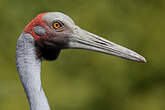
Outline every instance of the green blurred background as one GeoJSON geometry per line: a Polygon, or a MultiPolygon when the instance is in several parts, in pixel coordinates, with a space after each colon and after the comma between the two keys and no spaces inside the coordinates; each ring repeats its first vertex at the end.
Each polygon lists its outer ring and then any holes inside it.
{"type": "Polygon", "coordinates": [[[163,48],[165,47],[165,0],[34,0],[0,0],[0,38],[1,36],[0,45],[0,95],[0,110],[29,110],[29,106],[16,69],[15,62],[15,53],[17,40],[25,25],[33,19],[39,13],[50,11],[58,11],[63,12],[71,17],[80,27],[114,42],[127,47],[145,56],[148,62],[146,64],[134,62],[98,53],[82,50],[68,50],[62,51],[58,60],[51,62],[43,62],[42,67],[42,82],[52,110],[165,110],[165,52],[163,48]]]}

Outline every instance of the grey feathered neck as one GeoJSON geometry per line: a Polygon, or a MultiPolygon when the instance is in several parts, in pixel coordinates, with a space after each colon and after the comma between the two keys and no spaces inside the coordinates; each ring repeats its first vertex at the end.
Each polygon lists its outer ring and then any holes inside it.
{"type": "Polygon", "coordinates": [[[40,76],[41,70],[41,63],[40,59],[36,56],[36,50],[34,41],[33,37],[29,34],[24,34],[24,32],[23,31],[19,38],[17,43],[16,54],[16,64],[17,68],[20,78],[21,81],[27,96],[30,106],[31,110],[50,110],[47,99],[43,90],[41,83],[41,74],[40,76]]]}

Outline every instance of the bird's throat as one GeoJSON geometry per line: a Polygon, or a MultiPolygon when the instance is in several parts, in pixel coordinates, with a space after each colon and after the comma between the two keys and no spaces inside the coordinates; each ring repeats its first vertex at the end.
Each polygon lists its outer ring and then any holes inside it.
{"type": "Polygon", "coordinates": [[[37,47],[37,50],[36,50],[38,58],[40,58],[42,61],[42,59],[50,61],[52,60],[56,60],[58,57],[60,53],[61,49],[56,48],[54,49],[48,48],[48,46],[44,47],[40,47],[39,45],[35,47],[37,47]]]}

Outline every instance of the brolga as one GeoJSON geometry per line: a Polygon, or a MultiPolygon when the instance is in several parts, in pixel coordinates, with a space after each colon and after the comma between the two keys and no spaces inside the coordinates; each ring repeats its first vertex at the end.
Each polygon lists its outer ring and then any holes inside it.
{"type": "Polygon", "coordinates": [[[95,51],[100,52],[111,55],[116,56],[127,59],[140,62],[146,62],[145,58],[142,56],[126,48],[114,43],[107,40],[99,36],[86,31],[82,29],[74,23],[72,19],[66,15],[62,13],[58,12],[46,12],[48,13],[44,13],[40,14],[35,18],[26,26],[25,27],[19,38],[17,43],[16,54],[16,64],[20,79],[26,93],[30,107],[31,110],[50,110],[50,108],[46,97],[42,87],[40,73],[41,75],[41,63],[44,59],[49,61],[58,59],[59,54],[62,49],[83,49],[95,51]]]}

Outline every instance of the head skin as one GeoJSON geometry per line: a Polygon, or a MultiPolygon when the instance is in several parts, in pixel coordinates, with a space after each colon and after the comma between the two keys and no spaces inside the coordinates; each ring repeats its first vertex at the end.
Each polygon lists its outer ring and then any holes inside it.
{"type": "Polygon", "coordinates": [[[24,32],[25,34],[27,33],[31,34],[34,38],[35,42],[35,46],[37,47],[37,56],[41,59],[50,60],[54,60],[58,57],[61,50],[62,49],[66,47],[67,47],[69,41],[68,40],[70,39],[67,39],[68,34],[73,33],[73,30],[75,29],[71,29],[75,27],[75,23],[73,22],[71,18],[64,14],[59,12],[47,12],[49,13],[44,13],[40,14],[35,18],[24,28],[24,32]],[[59,21],[63,23],[63,26],[59,29],[54,29],[53,24],[53,23],[57,21],[59,21]]]}

